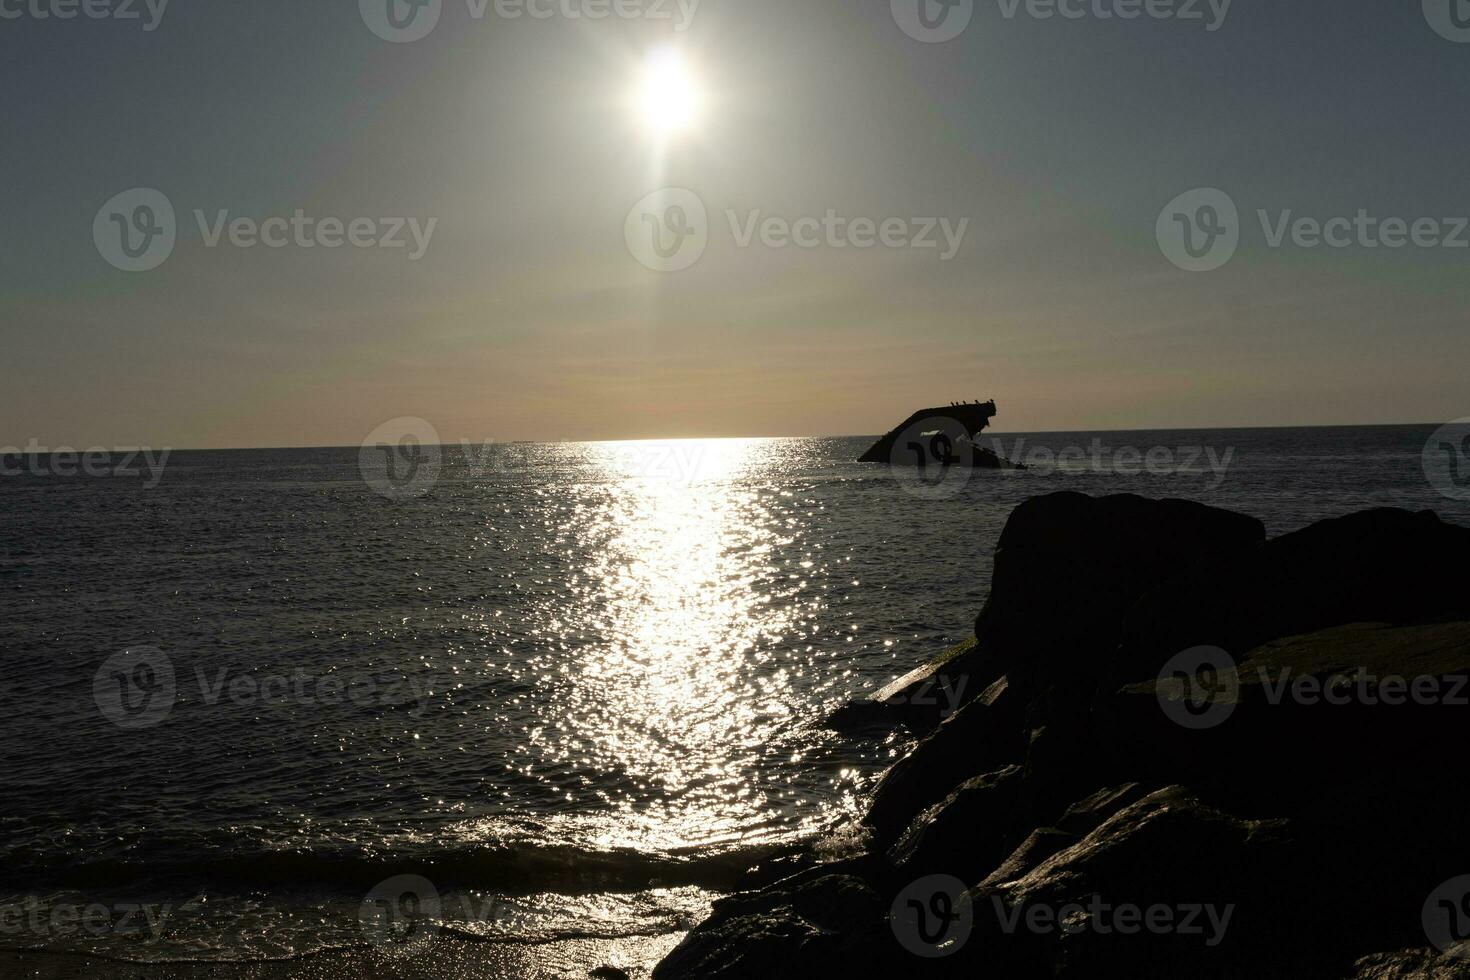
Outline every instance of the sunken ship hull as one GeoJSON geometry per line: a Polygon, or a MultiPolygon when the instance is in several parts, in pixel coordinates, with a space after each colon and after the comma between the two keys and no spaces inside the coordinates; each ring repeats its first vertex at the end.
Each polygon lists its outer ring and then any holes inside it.
{"type": "Polygon", "coordinates": [[[923,468],[930,466],[969,466],[982,469],[1025,469],[1023,465],[1010,462],[990,449],[980,446],[978,440],[998,411],[994,400],[987,402],[970,402],[920,410],[882,437],[859,458],[859,462],[923,468]]]}

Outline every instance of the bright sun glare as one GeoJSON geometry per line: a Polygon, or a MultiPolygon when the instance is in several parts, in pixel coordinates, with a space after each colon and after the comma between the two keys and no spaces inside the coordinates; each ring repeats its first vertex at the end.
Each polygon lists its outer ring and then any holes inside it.
{"type": "Polygon", "coordinates": [[[657,135],[666,136],[688,129],[696,120],[699,108],[699,97],[696,84],[681,54],[671,47],[652,52],[645,63],[637,95],[637,108],[645,124],[657,135]]]}

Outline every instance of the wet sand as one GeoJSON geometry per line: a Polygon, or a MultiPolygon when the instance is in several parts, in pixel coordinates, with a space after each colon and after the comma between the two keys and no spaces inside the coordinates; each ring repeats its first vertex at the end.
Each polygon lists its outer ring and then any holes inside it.
{"type": "Polygon", "coordinates": [[[30,980],[560,980],[590,977],[591,971],[605,965],[623,969],[633,980],[647,980],[654,965],[683,938],[683,933],[644,938],[567,940],[544,944],[479,943],[440,937],[424,952],[411,956],[390,954],[374,950],[331,952],[291,960],[247,963],[194,962],[188,963],[131,963],[74,955],[0,951],[0,977],[30,980]]]}

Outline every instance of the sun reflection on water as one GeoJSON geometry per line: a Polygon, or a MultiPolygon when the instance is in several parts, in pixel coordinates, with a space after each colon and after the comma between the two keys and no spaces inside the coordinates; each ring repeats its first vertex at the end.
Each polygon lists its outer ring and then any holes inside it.
{"type": "Polygon", "coordinates": [[[790,723],[795,698],[788,671],[773,654],[796,615],[791,604],[771,601],[780,591],[795,588],[772,558],[792,537],[770,511],[759,474],[781,465],[781,443],[769,439],[602,444],[592,455],[603,479],[588,483],[597,505],[580,509],[586,521],[578,536],[598,545],[586,569],[589,609],[605,610],[598,641],[589,645],[566,681],[563,744],[544,746],[550,752],[619,771],[628,791],[592,834],[596,846],[663,850],[733,842],[773,820],[780,807],[752,776],[757,764],[790,723]]]}

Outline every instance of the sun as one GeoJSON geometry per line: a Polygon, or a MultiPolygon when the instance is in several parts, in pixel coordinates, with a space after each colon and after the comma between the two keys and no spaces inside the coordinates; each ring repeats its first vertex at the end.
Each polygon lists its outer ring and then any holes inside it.
{"type": "Polygon", "coordinates": [[[644,65],[635,97],[636,109],[644,125],[657,136],[665,138],[689,129],[697,122],[700,106],[700,97],[696,82],[682,54],[674,48],[663,48],[650,53],[644,65]]]}

